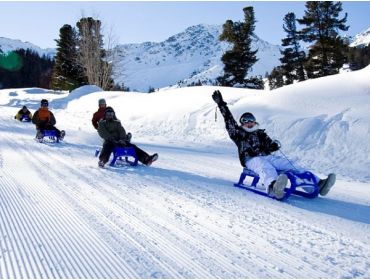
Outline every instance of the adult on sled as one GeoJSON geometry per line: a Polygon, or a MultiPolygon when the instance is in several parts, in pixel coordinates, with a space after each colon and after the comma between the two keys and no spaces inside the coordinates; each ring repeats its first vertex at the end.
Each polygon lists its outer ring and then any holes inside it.
{"type": "Polygon", "coordinates": [[[149,155],[144,151],[135,145],[131,143],[131,133],[127,133],[121,124],[121,123],[115,116],[115,112],[111,107],[107,107],[105,110],[103,119],[99,121],[98,126],[98,132],[100,137],[104,139],[104,142],[102,150],[99,156],[99,167],[103,167],[107,163],[112,152],[115,147],[133,147],[137,156],[139,161],[145,165],[150,165],[158,159],[158,154],[149,155]]]}
{"type": "Polygon", "coordinates": [[[55,131],[57,139],[62,141],[65,135],[65,131],[63,130],[61,131],[55,127],[56,121],[56,120],[52,112],[48,110],[48,104],[49,106],[48,100],[44,99],[42,99],[40,108],[36,111],[32,119],[32,123],[36,125],[37,135],[36,133],[36,138],[41,140],[44,136],[44,131],[47,130],[51,130],[55,131]]]}
{"type": "Polygon", "coordinates": [[[23,105],[22,109],[20,109],[14,118],[20,121],[29,121],[27,122],[31,121],[32,117],[32,114],[25,105],[24,107],[23,105]]]}
{"type": "MultiPolygon", "coordinates": [[[[280,149],[280,143],[271,139],[266,133],[264,129],[259,129],[259,124],[253,114],[249,112],[242,114],[239,120],[240,126],[235,120],[222,96],[220,91],[216,90],[212,96],[213,99],[218,106],[225,121],[226,129],[230,137],[237,146],[241,165],[253,171],[259,175],[260,179],[268,194],[278,199],[284,198],[284,190],[288,182],[288,176],[282,173],[279,175],[276,171],[288,171],[294,169],[300,172],[304,172],[304,169],[295,164],[293,165],[287,158],[274,155],[271,154],[280,149]]],[[[317,179],[320,190],[320,195],[325,196],[334,184],[336,179],[335,174],[329,174],[326,179],[317,179]]]]}

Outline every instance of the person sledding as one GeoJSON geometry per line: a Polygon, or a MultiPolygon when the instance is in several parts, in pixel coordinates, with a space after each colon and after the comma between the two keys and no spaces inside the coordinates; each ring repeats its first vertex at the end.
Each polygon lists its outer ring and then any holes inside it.
{"type": "MultiPolygon", "coordinates": [[[[288,182],[288,178],[286,174],[282,173],[278,174],[277,170],[282,171],[287,171],[292,170],[293,166],[291,161],[284,157],[281,157],[271,154],[280,149],[280,143],[271,139],[264,130],[259,128],[259,124],[253,114],[249,112],[242,114],[239,120],[240,126],[235,120],[226,103],[223,99],[220,91],[216,90],[212,96],[220,111],[224,119],[227,131],[230,137],[237,146],[241,165],[251,170],[260,176],[260,181],[265,188],[266,192],[277,199],[282,199],[284,196],[284,190],[288,182]]],[[[320,190],[320,195],[324,196],[328,193],[335,182],[336,178],[335,174],[329,174],[326,179],[317,179],[320,190]]],[[[306,170],[294,163],[294,169],[303,172],[306,170]]]]}
{"type": "Polygon", "coordinates": [[[158,154],[150,155],[141,149],[131,142],[131,133],[126,133],[126,132],[121,123],[115,116],[115,113],[112,107],[107,107],[105,110],[103,119],[99,121],[98,126],[98,132],[101,138],[105,139],[104,140],[102,151],[100,152],[98,166],[103,168],[109,160],[110,156],[112,152],[115,147],[133,147],[137,156],[139,161],[145,165],[149,166],[158,159],[158,154]]]}
{"type": "Polygon", "coordinates": [[[104,118],[104,113],[107,106],[106,102],[104,98],[102,98],[98,100],[98,109],[93,115],[92,119],[92,123],[93,127],[97,130],[98,128],[98,124],[100,120],[104,118]]]}
{"type": "Polygon", "coordinates": [[[36,138],[41,140],[44,136],[44,132],[47,130],[55,131],[56,136],[58,140],[63,140],[63,139],[65,135],[65,131],[64,130],[60,130],[55,127],[56,121],[54,115],[48,108],[49,104],[47,99],[42,99],[40,104],[40,108],[36,111],[32,118],[32,123],[36,125],[36,131],[37,129],[36,138]]]}
{"type": "Polygon", "coordinates": [[[24,107],[23,105],[22,109],[19,110],[14,118],[20,121],[30,122],[32,118],[32,114],[25,105],[24,107]]]}

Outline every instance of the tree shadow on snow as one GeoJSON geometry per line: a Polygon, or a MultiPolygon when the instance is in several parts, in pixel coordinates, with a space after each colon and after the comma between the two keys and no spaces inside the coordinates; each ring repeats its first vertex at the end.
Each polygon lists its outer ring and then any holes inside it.
{"type": "Polygon", "coordinates": [[[302,197],[292,196],[288,199],[287,203],[293,206],[303,209],[307,210],[326,214],[343,218],[348,220],[370,224],[370,206],[358,204],[350,202],[342,201],[329,198],[318,197],[314,199],[306,199],[302,197]]]}

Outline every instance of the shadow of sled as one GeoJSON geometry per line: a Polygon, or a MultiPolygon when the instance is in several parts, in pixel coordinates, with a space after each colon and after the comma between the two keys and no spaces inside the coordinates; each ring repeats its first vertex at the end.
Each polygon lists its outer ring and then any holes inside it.
{"type": "MultiPolygon", "coordinates": [[[[135,151],[133,147],[115,147],[113,150],[113,158],[109,164],[111,167],[118,166],[122,166],[128,164],[131,166],[137,166],[138,164],[138,158],[135,151]]],[[[100,153],[100,149],[96,149],[95,153],[95,157],[98,157],[99,153],[100,153]]]]}
{"type": "MultiPolygon", "coordinates": [[[[278,200],[286,200],[289,196],[294,195],[300,196],[311,199],[317,197],[319,193],[319,188],[317,180],[315,176],[311,172],[307,171],[302,173],[292,170],[283,172],[278,171],[278,175],[282,173],[286,174],[288,178],[290,183],[285,189],[285,193],[283,198],[278,200]]],[[[238,182],[234,184],[235,187],[239,187],[258,194],[264,196],[274,199],[276,199],[276,197],[270,194],[266,193],[264,189],[258,188],[259,175],[254,172],[250,169],[244,168],[241,174],[238,182]],[[245,184],[244,182],[247,177],[251,177],[252,181],[251,184],[245,184]]]]}

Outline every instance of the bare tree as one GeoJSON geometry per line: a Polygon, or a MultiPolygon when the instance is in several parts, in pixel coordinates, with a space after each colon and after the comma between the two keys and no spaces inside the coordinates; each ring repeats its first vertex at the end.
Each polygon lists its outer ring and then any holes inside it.
{"type": "Polygon", "coordinates": [[[100,87],[105,90],[111,89],[113,85],[112,75],[114,50],[112,44],[112,35],[109,36],[108,49],[104,50],[103,36],[101,32],[101,21],[93,19],[91,16],[87,18],[81,18],[77,25],[79,32],[79,57],[78,59],[84,70],[89,83],[100,87]]]}

